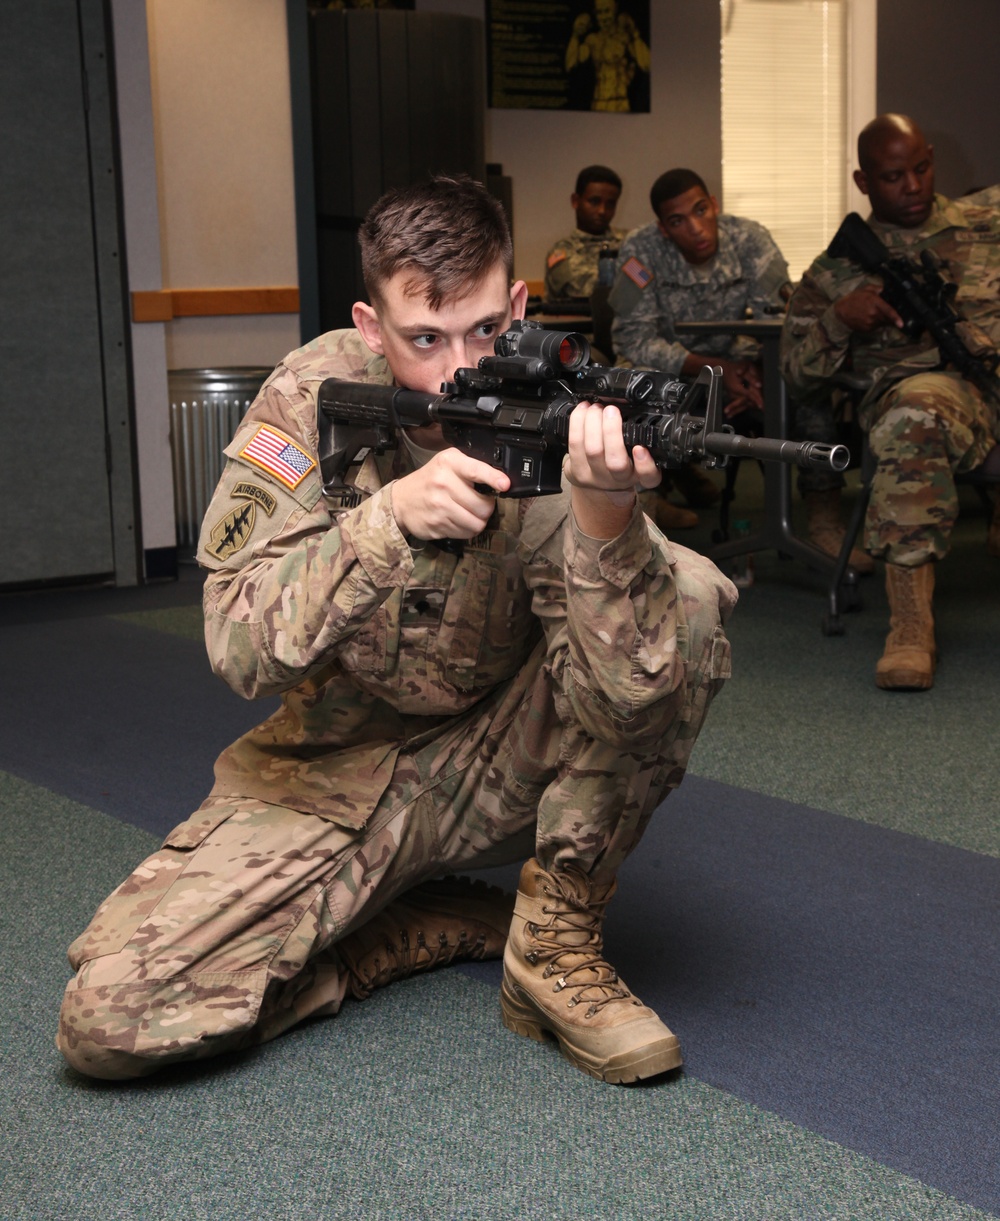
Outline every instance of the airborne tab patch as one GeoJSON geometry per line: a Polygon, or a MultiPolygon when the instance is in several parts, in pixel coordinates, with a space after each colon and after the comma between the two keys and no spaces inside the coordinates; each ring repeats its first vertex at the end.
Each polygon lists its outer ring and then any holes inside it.
{"type": "Polygon", "coordinates": [[[277,505],[277,498],[259,485],[247,482],[240,482],[235,485],[229,494],[234,498],[245,498],[251,500],[264,509],[267,516],[271,516],[277,505]]]}
{"type": "Polygon", "coordinates": [[[291,489],[295,489],[316,465],[316,461],[292,440],[272,425],[262,424],[239,455],[273,476],[291,489]]]}

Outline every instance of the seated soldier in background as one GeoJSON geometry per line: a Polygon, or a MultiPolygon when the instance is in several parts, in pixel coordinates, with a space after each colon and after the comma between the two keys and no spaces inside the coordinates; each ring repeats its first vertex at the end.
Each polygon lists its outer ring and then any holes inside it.
{"type": "Polygon", "coordinates": [[[589,298],[597,282],[601,251],[617,252],[626,231],[613,228],[612,224],[622,189],[621,178],[612,170],[602,165],[591,165],[580,171],[570,202],[575,211],[576,227],[570,235],[555,244],[546,257],[545,299],[554,302],[589,298]]]}
{"type": "MultiPolygon", "coordinates": [[[[723,214],[701,177],[690,169],[676,168],[661,175],[651,187],[650,200],[656,221],[629,234],[620,249],[616,277],[609,301],[615,315],[610,332],[618,361],[655,368],[675,376],[695,376],[706,362],[723,368],[727,416],[733,417],[747,408],[762,408],[761,374],[756,359],[759,345],[746,339],[722,334],[698,337],[696,350],[681,342],[674,327],[680,321],[744,320],[750,310],[756,318],[782,311],[790,289],[787,264],[767,230],[757,222],[723,214]]],[[[691,505],[700,506],[717,498],[717,489],[696,467],[690,467],[670,477],[691,505]]]]}
{"type": "Polygon", "coordinates": [[[571,414],[563,493],[529,500],[496,497],[511,485],[506,473],[445,444],[439,424],[408,429],[397,448],[367,455],[346,475],[357,496],[324,495],[318,455],[317,395],[327,377],[436,392],[458,367],[474,367],[526,306],[526,285],[513,281],[511,239],[499,203],[470,179],[438,178],[384,195],[361,224],[362,268],[370,300],[352,308],[356,328],[326,333],[284,359],[265,384],[226,451],[229,461],[206,517],[198,555],[205,568],[206,639],[212,667],[246,699],[280,694],[281,709],[221,754],[211,795],[107,900],[69,951],[74,970],[63,1005],[57,1045],[74,1068],[93,1077],[124,1078],[269,1040],[305,1018],[336,1014],[345,999],[455,959],[505,956],[500,1013],[509,1029],[531,1038],[555,1037],[568,1060],[592,1076],[618,1082],[653,1076],[681,1064],[678,1040],[629,990],[603,956],[602,923],[620,865],[641,837],[653,810],[681,780],[708,706],[730,669],[722,622],[736,600],[733,585],[706,559],[668,542],[638,509],[636,491],[660,480],[648,450],[625,448],[619,409],[582,404],[571,414]],[[438,874],[524,859],[516,905],[495,888],[438,874]]]}
{"type": "MultiPolygon", "coordinates": [[[[997,405],[955,369],[943,367],[938,348],[927,331],[914,340],[901,329],[904,321],[881,294],[882,280],[848,261],[822,254],[812,264],[790,300],[782,341],[782,371],[791,390],[803,399],[829,393],[829,378],[843,369],[873,380],[859,411],[876,462],[864,540],[868,551],[885,559],[891,618],[885,650],[876,667],[876,684],[883,689],[925,689],[931,687],[936,663],[933,611],[934,563],[946,554],[959,505],[953,476],[981,465],[1000,437],[997,405]]],[[[990,193],[953,200],[935,194],[933,150],[914,121],[904,115],[886,114],[870,122],[858,136],[858,168],[853,179],[871,203],[870,226],[893,255],[917,259],[926,250],[941,260],[943,276],[958,286],[956,304],[995,352],[1000,336],[1000,214],[990,193]]]]}

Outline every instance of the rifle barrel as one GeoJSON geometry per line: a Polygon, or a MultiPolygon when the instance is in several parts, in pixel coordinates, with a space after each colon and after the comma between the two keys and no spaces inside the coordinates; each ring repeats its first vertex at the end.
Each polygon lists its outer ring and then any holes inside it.
{"type": "Polygon", "coordinates": [[[798,442],[768,438],[752,438],[733,433],[710,433],[705,436],[704,443],[706,451],[717,455],[780,461],[809,469],[820,469],[843,471],[849,465],[850,453],[846,446],[815,442],[798,442]]]}

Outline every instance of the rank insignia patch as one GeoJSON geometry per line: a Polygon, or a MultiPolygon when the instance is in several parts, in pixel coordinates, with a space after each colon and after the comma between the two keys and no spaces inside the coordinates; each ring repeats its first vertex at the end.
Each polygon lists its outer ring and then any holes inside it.
{"type": "Polygon", "coordinates": [[[244,546],[248,540],[255,520],[255,502],[248,501],[231,510],[212,529],[210,540],[206,545],[206,550],[219,560],[224,560],[244,546]]]}
{"type": "Polygon", "coordinates": [[[293,441],[273,426],[265,424],[260,426],[249,442],[240,452],[239,456],[245,458],[267,472],[292,489],[296,488],[316,465],[315,461],[293,441]]]}
{"type": "Polygon", "coordinates": [[[644,289],[653,279],[653,273],[633,256],[628,259],[622,266],[621,271],[639,287],[644,289]]]}

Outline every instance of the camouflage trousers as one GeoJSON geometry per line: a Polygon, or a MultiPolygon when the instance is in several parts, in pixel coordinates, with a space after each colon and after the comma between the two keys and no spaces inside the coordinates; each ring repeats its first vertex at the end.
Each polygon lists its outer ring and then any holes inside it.
{"type": "Polygon", "coordinates": [[[949,549],[951,532],[959,511],[954,475],[979,467],[995,444],[996,415],[975,387],[955,371],[918,374],[896,383],[879,399],[869,431],[869,445],[877,461],[866,522],[865,546],[872,554],[902,566],[915,566],[945,557],[949,549]]]}
{"type": "Polygon", "coordinates": [[[57,1044],[71,1065],[91,1077],[122,1078],[144,1075],[167,1063],[242,1048],[273,1038],[305,1017],[336,1014],[347,992],[347,978],[335,945],[404,891],[446,870],[495,865],[537,855],[548,870],[574,860],[594,876],[611,878],[641,836],[655,807],[681,780],[708,706],[729,671],[729,647],[713,607],[695,610],[679,639],[686,675],[680,701],[664,700],[670,710],[657,745],[635,752],[601,742],[560,721],[542,644],[516,678],[430,740],[408,743],[380,803],[362,830],[346,828],[313,814],[242,798],[212,797],[110,896],[68,952],[77,974],[65,992],[57,1044]]]}
{"type": "MultiPolygon", "coordinates": [[[[837,413],[832,397],[794,403],[794,438],[799,441],[815,441],[833,445],[842,442],[837,423],[837,413]]],[[[840,489],[845,486],[845,478],[841,472],[822,469],[799,468],[797,475],[797,486],[800,494],[840,489]]]]}

